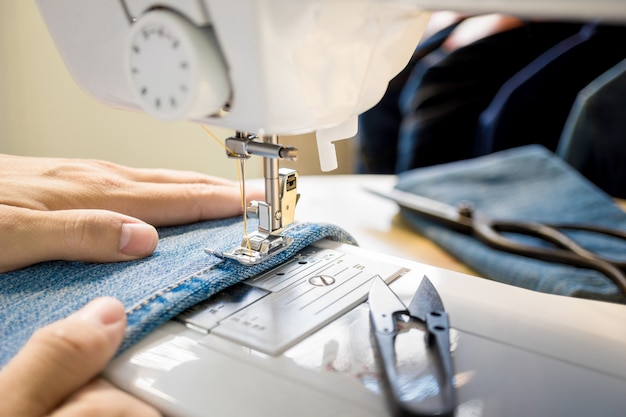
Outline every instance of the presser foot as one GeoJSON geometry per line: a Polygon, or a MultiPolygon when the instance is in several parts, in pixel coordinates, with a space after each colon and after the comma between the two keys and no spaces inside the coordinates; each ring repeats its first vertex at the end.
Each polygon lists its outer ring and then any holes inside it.
{"type": "Polygon", "coordinates": [[[293,238],[289,236],[284,236],[278,233],[284,231],[284,228],[271,234],[269,234],[257,231],[249,235],[248,238],[244,238],[240,246],[225,252],[220,252],[206,247],[205,252],[222,258],[226,258],[235,260],[244,265],[255,265],[263,261],[276,255],[289,247],[293,242],[293,238]]]}

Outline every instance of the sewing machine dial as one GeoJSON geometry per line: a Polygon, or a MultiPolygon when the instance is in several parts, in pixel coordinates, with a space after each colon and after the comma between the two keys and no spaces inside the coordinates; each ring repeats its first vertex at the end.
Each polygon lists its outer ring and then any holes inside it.
{"type": "Polygon", "coordinates": [[[141,108],[148,113],[163,120],[175,120],[200,117],[217,113],[225,106],[230,97],[230,86],[225,63],[211,26],[197,27],[176,12],[162,10],[156,10],[147,13],[136,21],[131,28],[128,46],[126,68],[132,89],[141,108]]]}

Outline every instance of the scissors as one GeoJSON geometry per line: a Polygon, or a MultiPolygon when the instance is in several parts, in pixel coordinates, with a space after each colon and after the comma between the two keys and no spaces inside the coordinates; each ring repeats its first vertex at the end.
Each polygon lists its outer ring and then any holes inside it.
{"type": "Polygon", "coordinates": [[[586,249],[558,230],[573,230],[584,231],[616,237],[626,241],[626,231],[593,225],[563,224],[547,224],[519,221],[493,220],[476,212],[470,202],[456,207],[415,194],[395,189],[383,192],[368,188],[367,190],[375,195],[395,201],[398,205],[460,232],[474,236],[490,247],[512,253],[546,261],[555,262],[598,271],[613,281],[622,292],[626,294],[626,262],[609,259],[586,249]],[[536,237],[553,244],[554,248],[526,245],[505,236],[501,232],[509,232],[536,237]]]}
{"type": "MultiPolygon", "coordinates": [[[[394,416],[453,416],[456,405],[456,396],[453,381],[454,375],[451,351],[449,319],[439,295],[429,278],[424,276],[410,303],[407,307],[379,276],[374,278],[369,294],[370,320],[377,357],[384,386],[394,416]],[[439,385],[436,391],[438,398],[436,404],[428,403],[419,395],[409,397],[405,394],[407,390],[405,381],[401,382],[397,367],[395,343],[396,337],[400,332],[400,321],[404,324],[417,323],[425,326],[426,346],[433,353],[439,369],[439,385]]],[[[429,392],[433,391],[429,384],[429,392]]]]}

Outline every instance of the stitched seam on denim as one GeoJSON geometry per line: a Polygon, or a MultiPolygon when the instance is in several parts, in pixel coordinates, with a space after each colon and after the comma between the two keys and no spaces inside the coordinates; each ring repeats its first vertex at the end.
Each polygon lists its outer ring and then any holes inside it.
{"type": "MultiPolygon", "coordinates": [[[[170,292],[193,279],[210,271],[215,269],[220,266],[225,262],[220,262],[210,267],[200,270],[190,275],[177,283],[165,288],[160,290],[149,297],[145,299],[140,303],[134,306],[130,309],[126,311],[127,315],[131,315],[137,312],[142,309],[150,303],[154,301],[159,297],[163,296],[165,293],[170,292]]],[[[290,230],[296,231],[305,228],[305,224],[299,224],[290,230]]]]}
{"type": "Polygon", "coordinates": [[[159,297],[163,296],[165,293],[170,292],[193,279],[202,275],[220,266],[224,262],[220,262],[208,268],[203,269],[193,273],[177,283],[160,290],[144,300],[130,309],[126,311],[127,315],[130,315],[140,310],[150,303],[157,299],[159,297]]]}
{"type": "MultiPolygon", "coordinates": [[[[188,276],[175,284],[160,290],[125,312],[130,316],[165,294],[174,290],[184,284],[189,282],[192,279],[211,271],[224,264],[224,262],[220,262],[210,267],[200,270],[188,276]]],[[[298,223],[288,230],[296,232],[311,226],[311,224],[309,223],[298,223]]],[[[322,235],[326,235],[326,237],[331,237],[336,240],[336,236],[331,236],[327,233],[322,233],[322,235]]],[[[301,241],[307,241],[306,236],[301,241]]],[[[303,242],[299,242],[295,245],[301,244],[303,242]]]]}

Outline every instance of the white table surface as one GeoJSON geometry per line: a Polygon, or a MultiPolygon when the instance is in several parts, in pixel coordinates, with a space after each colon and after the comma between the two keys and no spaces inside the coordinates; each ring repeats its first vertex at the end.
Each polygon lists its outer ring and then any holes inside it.
{"type": "Polygon", "coordinates": [[[386,190],[392,188],[396,182],[396,177],[392,175],[324,175],[320,176],[299,176],[298,189],[301,195],[296,210],[296,219],[301,221],[324,222],[332,223],[341,227],[352,235],[363,248],[452,270],[472,274],[471,270],[446,253],[429,240],[420,236],[403,221],[398,214],[399,210],[396,204],[365,191],[364,187],[386,190]]]}

